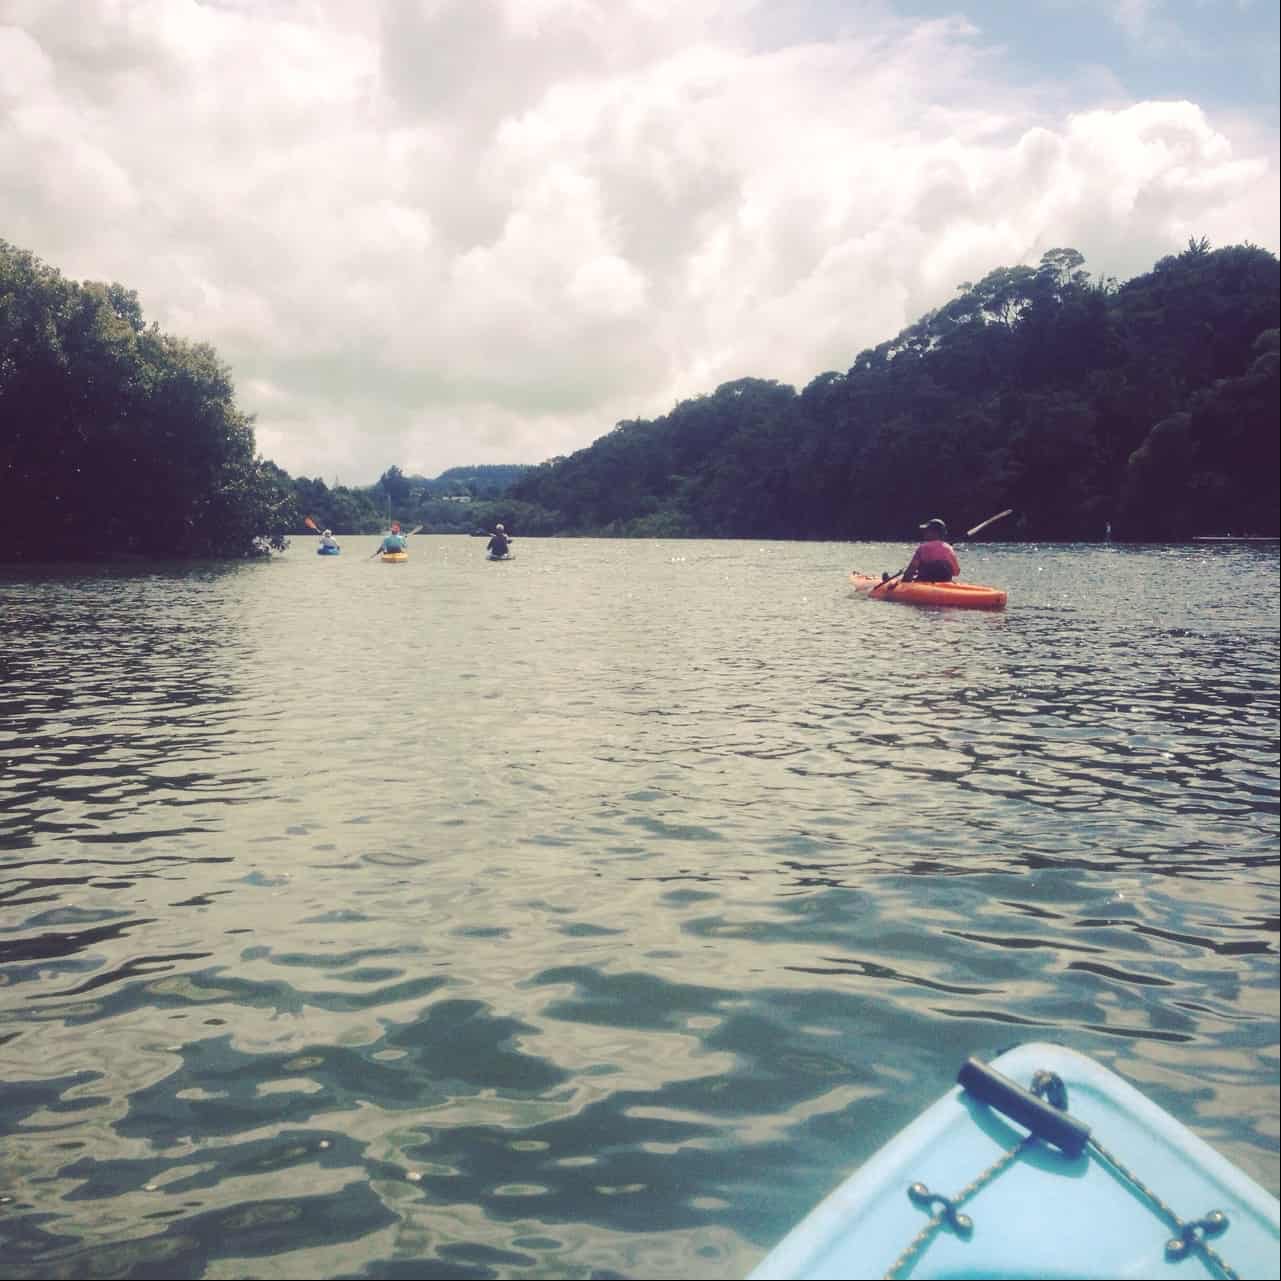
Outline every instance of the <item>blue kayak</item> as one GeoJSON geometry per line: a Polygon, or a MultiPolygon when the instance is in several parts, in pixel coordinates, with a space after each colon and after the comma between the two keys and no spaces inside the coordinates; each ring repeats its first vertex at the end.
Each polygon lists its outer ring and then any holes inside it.
{"type": "Polygon", "coordinates": [[[1033,1043],[1008,1051],[988,1065],[971,1058],[960,1070],[957,1086],[913,1121],[805,1218],[751,1273],[752,1281],[780,1278],[1131,1278],[1278,1277],[1281,1237],[1278,1200],[1119,1076],[1083,1055],[1057,1046],[1033,1043]]]}
{"type": "Polygon", "coordinates": [[[322,545],[316,548],[318,555],[338,555],[341,551],[341,547],[335,546],[329,547],[322,545]]]}

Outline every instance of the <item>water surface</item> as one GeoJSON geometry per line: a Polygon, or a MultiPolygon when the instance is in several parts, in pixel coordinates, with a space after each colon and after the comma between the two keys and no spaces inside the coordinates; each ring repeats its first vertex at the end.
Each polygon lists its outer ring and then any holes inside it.
{"type": "Polygon", "coordinates": [[[1033,1039],[1063,1042],[1118,1070],[1275,1193],[1278,1189],[1278,555],[1273,547],[974,546],[962,549],[964,577],[1009,590],[1004,614],[921,609],[856,598],[845,573],[898,568],[907,549],[885,545],[517,540],[513,562],[486,564],[481,539],[416,537],[405,566],[368,561],[375,539],[345,538],[342,557],[318,558],[306,540],[270,563],[236,566],[0,569],[0,1129],[0,1275],[15,1277],[740,1277],[809,1206],[950,1083],[961,1060],[1033,1039]]]}

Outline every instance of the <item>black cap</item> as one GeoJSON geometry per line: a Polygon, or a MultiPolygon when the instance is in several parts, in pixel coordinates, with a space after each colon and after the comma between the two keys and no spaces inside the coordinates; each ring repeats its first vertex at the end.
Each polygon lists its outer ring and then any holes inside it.
{"type": "Polygon", "coordinates": [[[920,530],[927,531],[936,529],[942,536],[947,537],[947,527],[945,522],[939,518],[932,518],[919,526],[920,530]]]}

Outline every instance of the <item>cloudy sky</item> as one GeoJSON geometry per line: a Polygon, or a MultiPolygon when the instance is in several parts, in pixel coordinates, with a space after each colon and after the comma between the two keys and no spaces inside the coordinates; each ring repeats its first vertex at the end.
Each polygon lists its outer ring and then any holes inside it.
{"type": "Polygon", "coordinates": [[[624,418],[654,416],[729,379],[754,375],[802,385],[888,337],[995,266],[1036,261],[1048,247],[1077,247],[1094,273],[1128,279],[1194,237],[1278,249],[1278,11],[1274,0],[359,0],[0,0],[0,236],[79,280],[114,280],[138,291],[146,317],[170,332],[212,343],[233,370],[240,405],[256,414],[259,451],[294,474],[365,485],[391,465],[429,476],[456,464],[539,461],[586,445],[624,418]]]}

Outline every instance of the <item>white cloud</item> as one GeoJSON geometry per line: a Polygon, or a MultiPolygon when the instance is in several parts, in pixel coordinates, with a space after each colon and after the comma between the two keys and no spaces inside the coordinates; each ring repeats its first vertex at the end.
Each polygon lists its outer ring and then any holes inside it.
{"type": "Polygon", "coordinates": [[[353,7],[335,0],[251,4],[126,0],[96,4],[0,2],[0,234],[77,278],[115,279],[139,291],[147,316],[173,331],[212,342],[233,367],[243,406],[257,412],[259,449],[293,472],[368,482],[392,463],[429,474],[462,462],[534,461],[584,445],[621,418],[665,412],[675,400],[747,374],[802,383],[887,337],[951,295],[957,282],[1067,243],[1098,273],[1131,276],[1194,235],[1277,247],[1276,134],[1250,120],[1213,120],[1192,102],[1122,103],[1107,76],[1107,104],[1047,115],[1044,100],[1005,84],[971,28],[958,21],[911,23],[871,8],[859,29],[802,39],[756,28],[754,5],[703,0],[428,0],[353,7]]]}
{"type": "Polygon", "coordinates": [[[53,61],[32,37],[18,27],[4,26],[0,28],[0,65],[5,69],[0,81],[0,101],[7,113],[20,108],[23,101],[44,91],[53,76],[53,61]]]}

